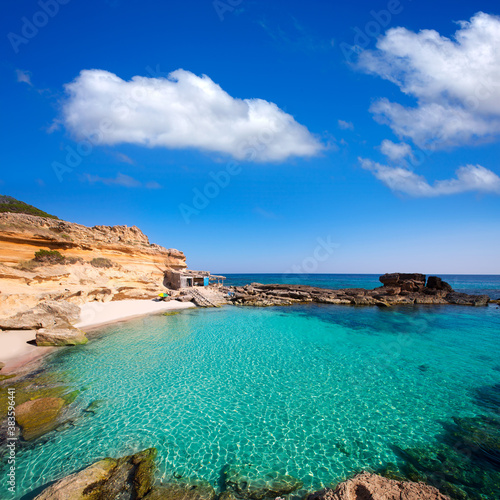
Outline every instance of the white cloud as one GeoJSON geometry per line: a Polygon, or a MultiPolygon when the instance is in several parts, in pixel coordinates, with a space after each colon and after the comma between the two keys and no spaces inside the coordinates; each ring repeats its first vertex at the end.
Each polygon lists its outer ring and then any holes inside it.
{"type": "Polygon", "coordinates": [[[114,74],[103,70],[85,70],[72,82],[65,86],[67,97],[63,107],[63,123],[77,139],[92,137],[101,144],[131,143],[149,147],[182,148],[194,148],[206,151],[228,154],[239,160],[264,161],[283,161],[291,157],[310,157],[319,153],[323,148],[322,144],[303,126],[274,104],[261,99],[238,99],[232,97],[206,75],[199,77],[190,72],[180,69],[169,74],[167,78],[152,78],[137,76],[126,82],[114,74]]]}
{"type": "Polygon", "coordinates": [[[453,39],[442,36],[434,30],[423,30],[416,33],[400,27],[388,30],[378,41],[376,50],[362,53],[359,59],[359,66],[366,71],[380,76],[398,85],[403,92],[417,99],[417,107],[405,107],[384,99],[378,101],[370,108],[379,122],[388,124],[398,136],[408,137],[421,147],[437,148],[471,143],[480,138],[486,138],[500,135],[500,34],[500,17],[479,12],[468,22],[461,21],[453,39]]]}
{"type": "Polygon", "coordinates": [[[16,69],[17,82],[26,83],[31,86],[33,86],[32,82],[31,81],[31,73],[27,71],[16,69]]]}
{"type": "Polygon", "coordinates": [[[410,195],[416,197],[431,197],[443,195],[450,195],[473,191],[476,192],[500,194],[500,177],[493,172],[479,165],[469,165],[460,167],[455,173],[456,177],[451,179],[435,181],[432,185],[422,176],[416,174],[407,168],[386,166],[368,159],[359,158],[362,168],[371,171],[374,175],[392,190],[398,192],[410,195]]]}
{"type": "Polygon", "coordinates": [[[338,119],[338,125],[341,129],[348,130],[354,130],[354,126],[352,122],[348,122],[343,120],[338,119]]]}
{"type": "Polygon", "coordinates": [[[107,178],[89,174],[84,174],[83,179],[91,184],[100,183],[107,185],[116,185],[129,188],[141,188],[143,187],[147,189],[158,189],[162,187],[159,183],[155,181],[151,181],[144,183],[132,177],[122,173],[118,173],[115,178],[107,178]]]}
{"type": "Polygon", "coordinates": [[[397,144],[391,141],[386,139],[381,144],[380,149],[382,153],[386,156],[392,161],[396,162],[412,156],[412,149],[409,145],[405,143],[401,143],[397,144]]]}

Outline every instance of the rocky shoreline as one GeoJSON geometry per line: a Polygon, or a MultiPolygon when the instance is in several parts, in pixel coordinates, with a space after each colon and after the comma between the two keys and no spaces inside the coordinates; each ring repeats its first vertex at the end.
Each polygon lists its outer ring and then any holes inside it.
{"type": "MultiPolygon", "coordinates": [[[[148,500],[262,500],[283,499],[287,497],[298,498],[292,494],[302,488],[302,482],[292,476],[269,471],[259,471],[248,466],[229,466],[224,470],[220,482],[222,492],[217,495],[213,485],[209,481],[193,478],[181,478],[161,484],[156,484],[154,478],[156,449],[150,448],[134,454],[116,459],[108,458],[101,460],[50,485],[37,496],[34,500],[91,500],[95,499],[148,500]]],[[[341,483],[334,488],[327,488],[305,496],[303,500],[452,500],[437,489],[423,483],[393,480],[371,473],[363,472],[341,483]]]]}
{"type": "Polygon", "coordinates": [[[380,277],[381,287],[371,290],[359,288],[332,290],[304,285],[266,284],[253,283],[242,287],[232,287],[229,301],[234,305],[266,307],[310,303],[363,306],[376,306],[387,307],[397,305],[430,304],[445,305],[450,304],[472,306],[486,306],[491,300],[488,295],[471,295],[463,293],[455,292],[451,286],[440,278],[435,276],[430,276],[426,279],[426,275],[415,273],[410,274],[398,273],[390,273],[380,277]]]}

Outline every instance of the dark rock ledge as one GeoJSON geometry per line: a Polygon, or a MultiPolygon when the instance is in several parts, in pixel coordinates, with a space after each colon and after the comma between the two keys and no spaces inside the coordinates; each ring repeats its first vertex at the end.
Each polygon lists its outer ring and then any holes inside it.
{"type": "Polygon", "coordinates": [[[316,303],[363,306],[381,306],[385,307],[402,304],[451,304],[475,306],[486,306],[490,300],[489,295],[472,295],[455,292],[450,285],[437,276],[431,276],[426,280],[426,275],[415,273],[410,274],[398,273],[385,274],[379,278],[382,286],[373,290],[359,288],[334,290],[301,285],[273,284],[265,284],[254,283],[241,287],[232,287],[229,299],[234,305],[257,306],[267,306],[290,305],[301,303],[316,303]]]}
{"type": "MultiPolygon", "coordinates": [[[[35,500],[141,500],[214,500],[217,496],[213,487],[208,481],[197,479],[181,479],[155,486],[154,477],[156,449],[151,448],[135,454],[117,459],[106,458],[95,463],[50,485],[39,494],[35,500]]],[[[334,489],[328,488],[306,496],[307,500],[452,500],[433,487],[423,483],[391,480],[375,474],[362,473],[342,483],[334,489]]],[[[303,483],[291,476],[281,474],[268,470],[261,470],[246,466],[232,466],[223,473],[223,489],[217,500],[274,500],[290,494],[298,495],[303,483]]]]}

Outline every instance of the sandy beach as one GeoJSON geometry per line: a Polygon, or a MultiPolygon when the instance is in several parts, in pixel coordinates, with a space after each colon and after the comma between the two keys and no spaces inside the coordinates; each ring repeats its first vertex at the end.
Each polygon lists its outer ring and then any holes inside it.
{"type": "MultiPolygon", "coordinates": [[[[192,302],[180,302],[176,301],[164,302],[159,302],[151,300],[125,300],[104,303],[100,302],[91,302],[81,306],[81,319],[75,326],[82,329],[89,328],[94,328],[102,325],[125,320],[149,314],[159,313],[165,311],[179,310],[196,307],[192,302]]],[[[21,367],[53,351],[55,347],[39,347],[34,345],[36,330],[13,330],[0,332],[0,348],[1,356],[0,361],[5,364],[1,374],[12,373],[21,367]]]]}
{"type": "Polygon", "coordinates": [[[139,316],[174,310],[179,310],[196,307],[194,303],[190,302],[180,302],[176,301],[164,302],[149,300],[134,300],[130,299],[126,300],[107,302],[93,302],[85,304],[81,307],[81,320],[75,326],[82,329],[99,326],[105,324],[128,319],[139,316]]]}

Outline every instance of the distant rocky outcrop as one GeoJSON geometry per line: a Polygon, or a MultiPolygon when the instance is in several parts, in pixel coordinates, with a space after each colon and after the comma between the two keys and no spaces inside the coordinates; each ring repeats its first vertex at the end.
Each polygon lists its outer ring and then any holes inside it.
{"type": "Polygon", "coordinates": [[[451,500],[449,497],[440,493],[438,489],[423,483],[418,483],[406,481],[398,481],[385,478],[377,475],[364,472],[358,475],[353,478],[341,483],[334,489],[327,488],[318,492],[309,495],[306,500],[451,500]]]}
{"type": "Polygon", "coordinates": [[[60,480],[50,486],[37,496],[35,500],[90,500],[105,499],[138,500],[143,499],[152,490],[154,482],[155,459],[157,452],[155,448],[150,448],[135,454],[117,459],[107,458],[101,460],[82,470],[60,480]]]}
{"type": "Polygon", "coordinates": [[[487,295],[471,295],[454,292],[451,286],[440,278],[435,276],[430,276],[427,280],[425,275],[416,273],[410,274],[392,273],[383,275],[379,279],[383,286],[372,290],[358,288],[334,290],[301,285],[273,284],[265,284],[254,283],[241,287],[232,287],[232,293],[229,300],[235,305],[260,306],[290,305],[300,303],[315,303],[362,306],[371,305],[386,307],[401,304],[452,304],[476,306],[486,306],[490,300],[487,295]]]}

